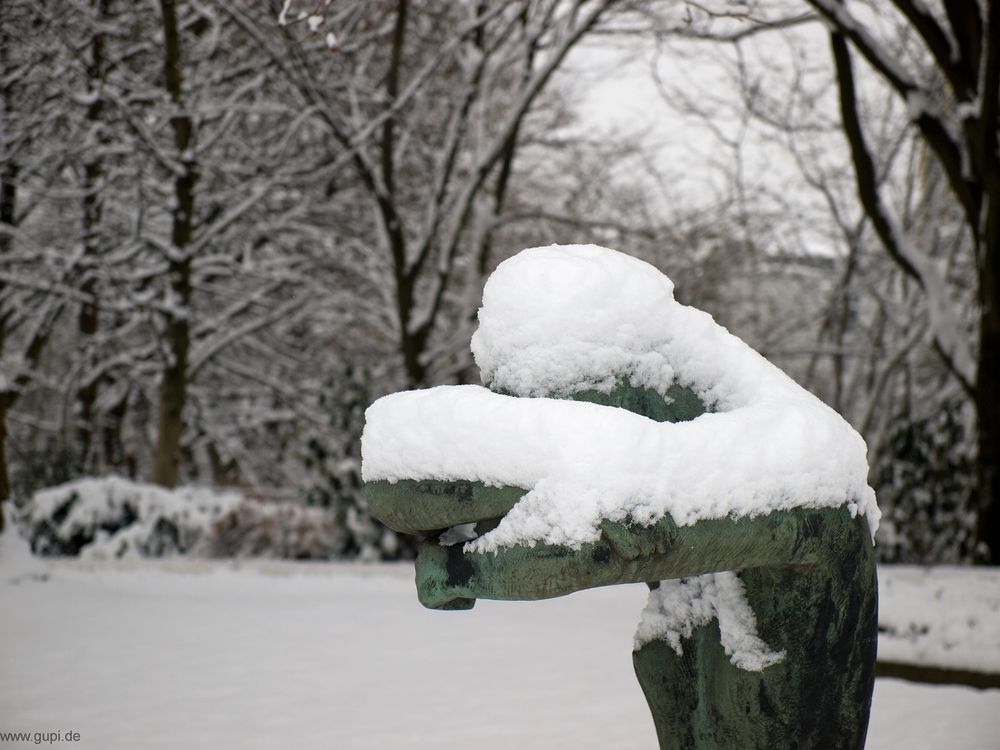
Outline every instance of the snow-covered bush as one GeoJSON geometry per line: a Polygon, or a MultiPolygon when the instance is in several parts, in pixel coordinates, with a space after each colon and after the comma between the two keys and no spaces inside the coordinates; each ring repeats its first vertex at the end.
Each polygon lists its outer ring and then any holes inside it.
{"type": "Polygon", "coordinates": [[[78,555],[102,557],[120,557],[128,555],[159,556],[181,553],[191,550],[212,522],[241,503],[244,497],[235,492],[222,493],[206,488],[187,487],[170,490],[117,477],[81,479],[35,493],[21,509],[19,521],[29,540],[34,553],[40,555],[78,555]]]}
{"type": "Polygon", "coordinates": [[[206,488],[187,487],[170,490],[117,477],[83,479],[36,492],[21,509],[19,520],[35,554],[98,557],[148,556],[153,557],[186,553],[216,557],[250,556],[292,559],[328,559],[344,555],[349,534],[328,510],[252,500],[235,491],[220,492],[206,488]]]}
{"type": "Polygon", "coordinates": [[[879,533],[877,550],[881,561],[896,563],[968,563],[973,557],[976,518],[975,503],[974,445],[960,401],[937,405],[929,416],[899,415],[890,428],[890,437],[873,482],[886,513],[879,533]]]}
{"type": "Polygon", "coordinates": [[[198,553],[214,557],[244,557],[248,556],[303,560],[330,559],[341,555],[347,543],[347,532],[337,524],[329,511],[296,505],[244,501],[219,517],[212,523],[197,549],[198,553]]]}

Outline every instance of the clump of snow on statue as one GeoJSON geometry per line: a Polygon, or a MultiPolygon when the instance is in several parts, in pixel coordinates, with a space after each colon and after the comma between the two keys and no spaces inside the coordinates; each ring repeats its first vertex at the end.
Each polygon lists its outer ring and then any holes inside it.
{"type": "Polygon", "coordinates": [[[527,250],[501,264],[485,285],[478,327],[470,345],[484,382],[497,390],[520,396],[562,396],[590,388],[607,391],[624,375],[635,385],[664,392],[674,379],[674,370],[664,352],[670,346],[671,332],[670,310],[674,306],[672,282],[653,267],[637,259],[590,246],[555,247],[527,250]]]}
{"type": "Polygon", "coordinates": [[[757,635],[756,618],[747,600],[743,585],[735,572],[719,572],[694,577],[663,581],[652,591],[635,635],[634,649],[638,651],[644,645],[655,640],[665,640],[678,655],[683,655],[682,640],[691,637],[695,628],[709,624],[714,617],[718,619],[721,644],[735,667],[750,671],[759,671],[783,660],[786,653],[772,651],[757,635]]]}
{"type": "Polygon", "coordinates": [[[364,480],[464,480],[525,488],[526,494],[494,530],[467,544],[467,549],[481,552],[538,541],[574,547],[598,540],[601,520],[613,520],[652,524],[669,513],[680,526],[711,518],[752,516],[795,507],[841,507],[866,515],[873,533],[880,516],[867,480],[866,445],[842,418],[703,312],[675,302],[672,282],[651,265],[609,249],[590,245],[531,248],[500,264],[487,283],[472,348],[486,384],[510,397],[478,386],[453,386],[392,394],[369,407],[362,443],[364,480]],[[673,383],[691,388],[712,411],[682,423],[659,423],[626,410],[538,396],[612,387],[619,379],[666,394],[673,383]]]}

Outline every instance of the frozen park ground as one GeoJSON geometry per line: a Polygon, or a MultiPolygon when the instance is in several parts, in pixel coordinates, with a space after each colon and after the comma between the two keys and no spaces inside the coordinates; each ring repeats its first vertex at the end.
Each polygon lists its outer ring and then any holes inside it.
{"type": "MultiPolygon", "coordinates": [[[[525,603],[481,602],[469,613],[427,611],[417,604],[409,565],[380,566],[266,563],[210,563],[188,559],[130,562],[42,561],[28,558],[21,542],[8,533],[0,541],[0,732],[79,732],[81,741],[57,745],[108,750],[119,748],[332,748],[337,750],[562,748],[641,749],[656,747],[652,724],[630,667],[632,636],[647,594],[641,585],[594,590],[551,601],[525,603]]],[[[872,750],[996,750],[1000,734],[1000,691],[877,680],[868,745],[872,750]]],[[[885,584],[898,631],[922,633],[919,639],[896,638],[891,648],[931,661],[972,639],[986,662],[1000,654],[1000,581],[994,571],[962,585],[957,571],[943,577],[941,592],[916,569],[907,569],[885,584]],[[960,611],[959,623],[941,612],[960,611]]],[[[0,747],[26,747],[34,743],[0,742],[0,747]]]]}

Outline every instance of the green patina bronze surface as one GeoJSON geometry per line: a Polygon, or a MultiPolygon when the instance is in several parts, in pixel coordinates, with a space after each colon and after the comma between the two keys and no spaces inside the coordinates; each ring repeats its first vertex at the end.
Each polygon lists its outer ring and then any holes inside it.
{"type": "Polygon", "coordinates": [[[569,397],[574,400],[619,407],[642,415],[659,422],[680,422],[692,419],[708,411],[701,400],[688,388],[675,383],[670,385],[662,395],[653,389],[633,387],[626,382],[619,381],[608,393],[595,390],[578,391],[569,397]]]}
{"type": "MultiPolygon", "coordinates": [[[[603,522],[600,540],[575,549],[541,544],[503,548],[494,553],[463,552],[462,545],[440,546],[435,534],[453,525],[476,522],[479,534],[493,527],[527,490],[515,487],[488,487],[475,482],[407,481],[367,483],[366,492],[371,510],[380,520],[398,531],[428,535],[415,563],[418,597],[425,606],[440,609],[468,609],[480,598],[522,600],[549,598],[592,587],[623,583],[654,582],[723,571],[739,571],[762,640],[772,649],[785,652],[785,659],[758,672],[734,667],[722,648],[717,620],[695,629],[679,656],[666,641],[650,641],[633,654],[635,671],[651,708],[661,749],[816,748],[826,750],[856,750],[864,747],[873,684],[877,628],[877,595],[874,554],[867,522],[843,509],[803,507],[754,517],[714,519],[680,527],[668,516],[650,526],[603,522]]],[[[608,393],[590,390],[573,395],[578,400],[626,408],[659,421],[684,421],[705,412],[704,406],[690,390],[674,384],[663,394],[621,383],[608,393]]]]}

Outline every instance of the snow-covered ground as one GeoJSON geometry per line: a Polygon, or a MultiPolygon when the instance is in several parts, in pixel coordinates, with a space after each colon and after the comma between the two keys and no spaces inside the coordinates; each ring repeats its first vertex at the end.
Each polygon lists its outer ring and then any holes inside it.
{"type": "Polygon", "coordinates": [[[880,625],[879,658],[887,661],[1000,674],[1000,568],[989,569],[953,567],[883,566],[879,573],[880,625]]]}
{"type": "MultiPolygon", "coordinates": [[[[338,750],[401,748],[583,748],[648,749],[656,747],[652,724],[630,666],[632,636],[647,594],[642,586],[603,588],[552,601],[524,603],[481,602],[469,613],[425,611],[416,601],[410,566],[259,563],[210,563],[187,559],[131,562],[43,561],[28,558],[18,540],[5,533],[0,544],[0,731],[80,732],[80,748],[334,748],[338,750]]],[[[880,750],[903,749],[996,750],[1000,734],[1000,691],[915,685],[893,680],[878,680],[867,747],[880,750]]]]}

